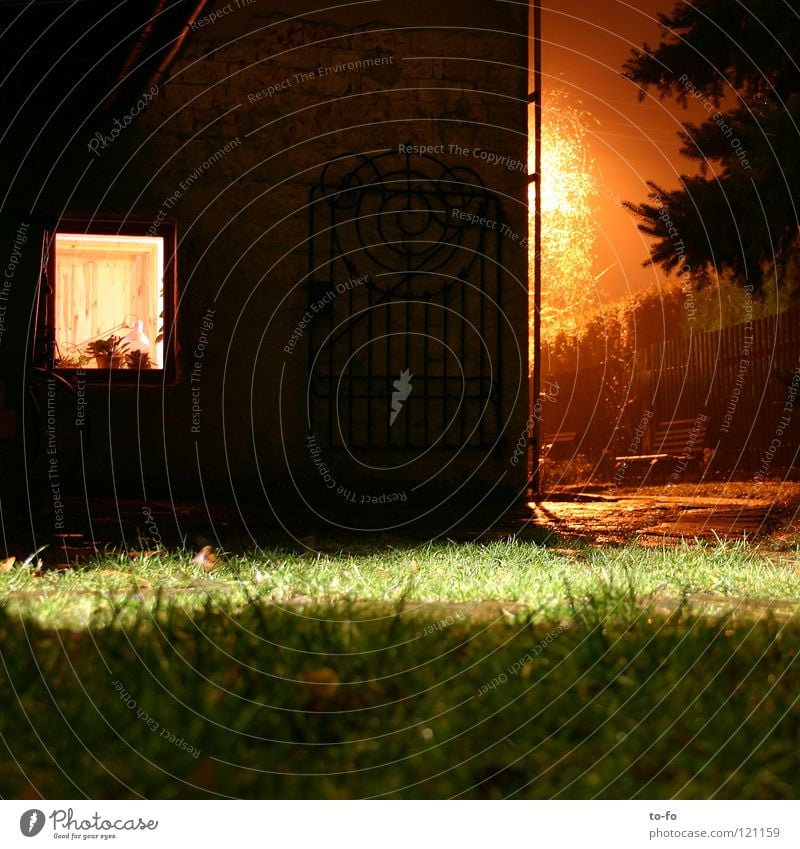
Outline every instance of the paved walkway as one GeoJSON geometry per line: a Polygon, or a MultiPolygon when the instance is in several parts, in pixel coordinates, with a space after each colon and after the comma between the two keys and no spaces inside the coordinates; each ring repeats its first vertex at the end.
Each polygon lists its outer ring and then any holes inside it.
{"type": "Polygon", "coordinates": [[[622,544],[632,539],[655,545],[674,542],[680,539],[713,540],[717,538],[754,540],[780,532],[789,532],[797,515],[797,505],[765,499],[698,496],[682,497],[658,494],[658,490],[645,494],[641,492],[617,497],[597,496],[549,498],[540,502],[529,504],[530,518],[537,528],[546,528],[562,536],[579,538],[601,544],[622,544]]]}

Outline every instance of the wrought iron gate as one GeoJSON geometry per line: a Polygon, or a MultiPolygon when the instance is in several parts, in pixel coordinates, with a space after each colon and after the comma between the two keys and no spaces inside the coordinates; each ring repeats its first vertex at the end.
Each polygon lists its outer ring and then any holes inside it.
{"type": "Polygon", "coordinates": [[[356,449],[389,448],[410,449],[480,447],[495,444],[501,427],[502,313],[502,208],[497,198],[470,168],[449,166],[431,155],[393,153],[341,157],[328,164],[311,192],[308,291],[310,352],[308,406],[308,427],[323,447],[356,449]]]}

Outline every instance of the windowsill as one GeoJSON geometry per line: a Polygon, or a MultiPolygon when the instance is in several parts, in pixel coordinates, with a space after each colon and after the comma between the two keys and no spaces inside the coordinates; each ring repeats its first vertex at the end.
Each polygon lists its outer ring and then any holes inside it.
{"type": "Polygon", "coordinates": [[[175,374],[169,369],[144,369],[140,371],[123,368],[116,369],[112,368],[106,369],[70,367],[57,367],[53,370],[73,384],[80,382],[95,386],[111,386],[115,388],[127,388],[141,386],[172,386],[178,382],[175,374]]]}

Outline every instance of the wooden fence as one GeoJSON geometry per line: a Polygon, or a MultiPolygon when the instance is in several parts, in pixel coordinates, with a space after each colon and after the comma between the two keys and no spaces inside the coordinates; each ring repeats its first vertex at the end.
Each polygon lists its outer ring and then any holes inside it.
{"type": "Polygon", "coordinates": [[[543,443],[550,442],[555,434],[575,434],[575,440],[557,443],[562,457],[582,455],[596,464],[616,455],[653,451],[653,435],[661,422],[694,419],[707,425],[705,442],[708,473],[730,474],[739,472],[752,477],[778,476],[799,463],[800,433],[800,310],[791,311],[731,327],[640,348],[626,360],[615,356],[612,347],[606,363],[544,376],[541,407],[543,443]]]}

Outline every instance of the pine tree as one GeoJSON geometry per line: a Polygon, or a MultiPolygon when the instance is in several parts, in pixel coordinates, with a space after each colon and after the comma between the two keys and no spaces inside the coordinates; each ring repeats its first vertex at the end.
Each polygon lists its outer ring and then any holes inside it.
{"type": "Polygon", "coordinates": [[[681,153],[700,165],[700,175],[681,176],[681,188],[668,191],[649,181],[650,203],[626,205],[640,219],[640,230],[658,239],[651,249],[651,262],[704,283],[710,271],[729,272],[743,285],[759,287],[766,273],[773,272],[780,281],[800,242],[800,0],[694,0],[678,4],[672,13],[659,15],[662,31],[659,46],[642,45],[624,65],[624,74],[642,88],[641,97],[653,87],[661,98],[671,97],[682,107],[697,99],[709,116],[702,124],[683,123],[681,153]]]}

